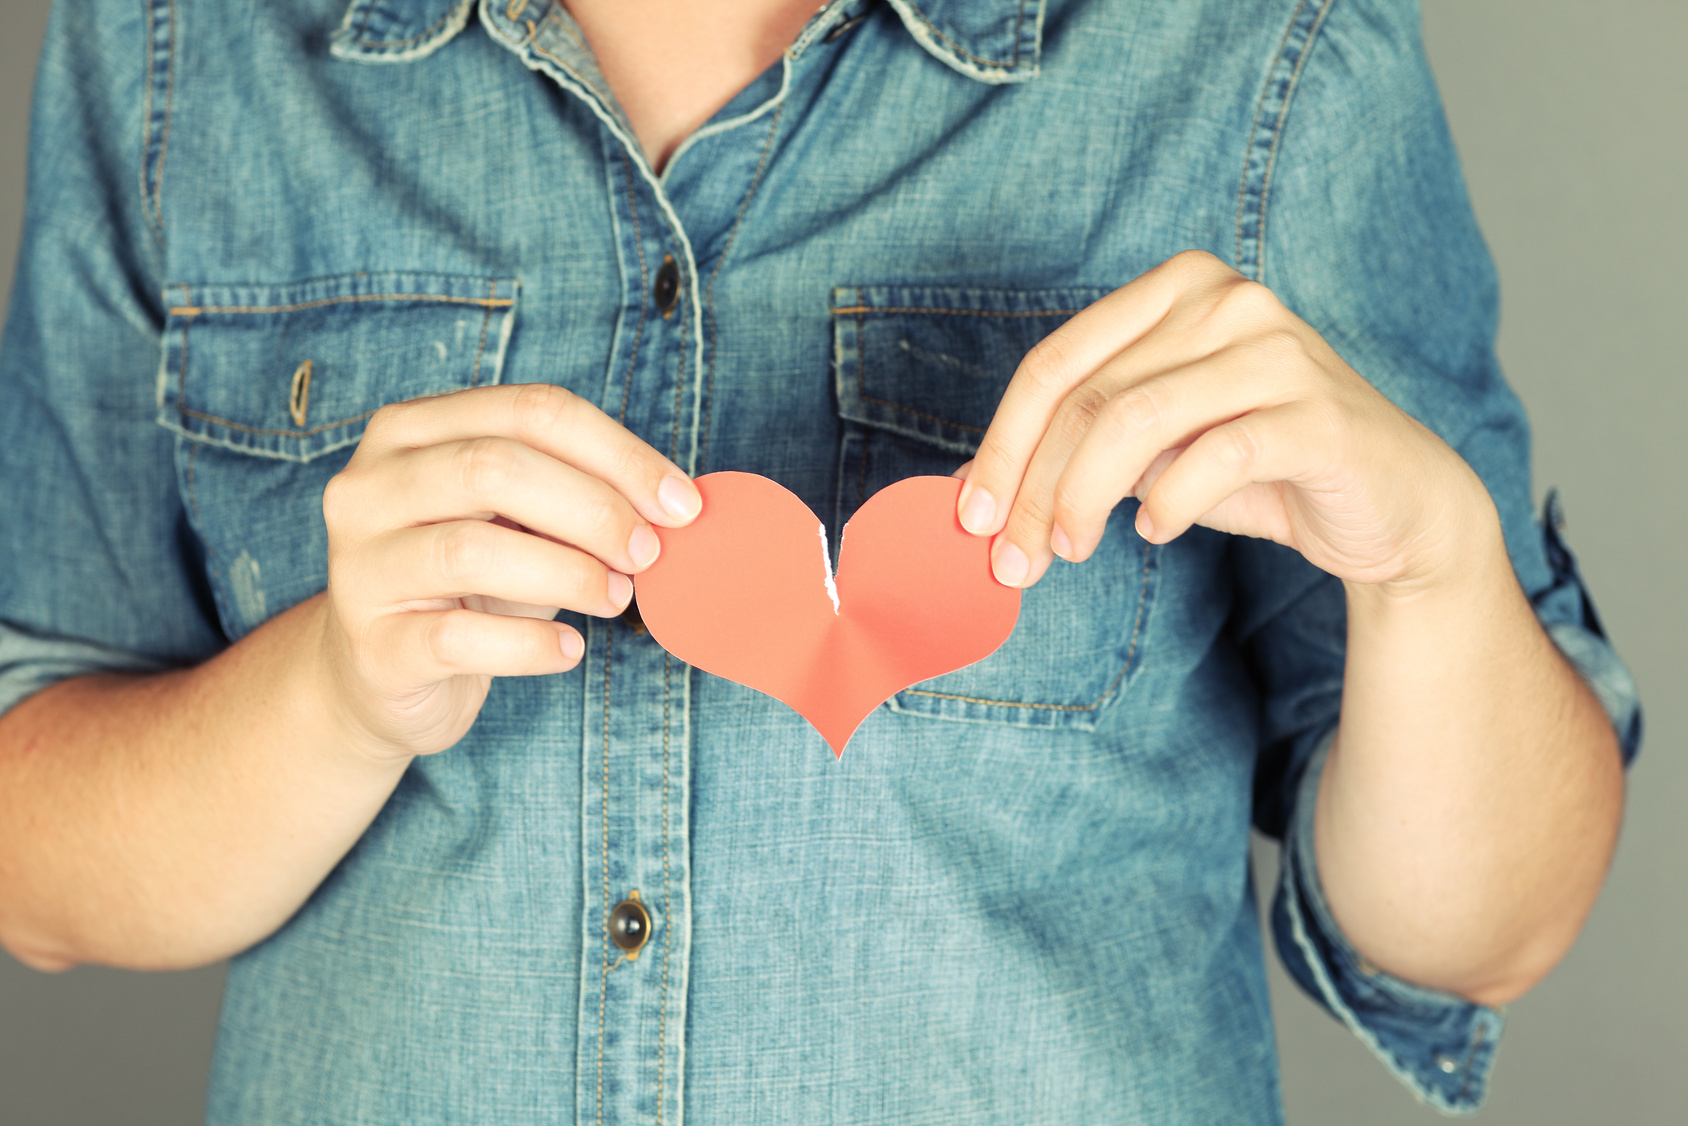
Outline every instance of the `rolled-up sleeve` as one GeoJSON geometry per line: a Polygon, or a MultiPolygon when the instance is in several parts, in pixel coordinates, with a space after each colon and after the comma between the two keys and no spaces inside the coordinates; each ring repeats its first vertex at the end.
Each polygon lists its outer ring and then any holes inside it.
{"type": "Polygon", "coordinates": [[[155,423],[165,245],[158,220],[164,105],[145,96],[153,68],[164,65],[148,48],[145,5],[68,0],[54,6],[35,93],[25,229],[0,354],[0,649],[0,712],[57,680],[99,670],[145,671],[199,662],[225,645],[203,579],[205,562],[182,509],[173,439],[155,423]]]}
{"type": "MultiPolygon", "coordinates": [[[[1419,38],[1416,8],[1389,0],[1356,0],[1332,7],[1303,63],[1289,116],[1276,141],[1261,260],[1248,266],[1386,396],[1449,443],[1479,475],[1495,504],[1514,570],[1544,629],[1602,702],[1628,763],[1639,747],[1642,720],[1634,682],[1609,643],[1564,539],[1558,500],[1551,493],[1539,520],[1532,501],[1528,426],[1521,405],[1502,377],[1493,351],[1499,301],[1492,266],[1475,222],[1419,38]]],[[[1351,1029],[1424,1101],[1447,1113],[1469,1113],[1482,1104],[1504,1019],[1498,1011],[1396,978],[1369,964],[1343,935],[1325,901],[1313,847],[1316,800],[1323,764],[1340,715],[1347,610],[1341,584],[1276,545],[1239,541],[1235,546],[1238,599],[1233,628],[1261,694],[1261,757],[1256,771],[1255,822],[1259,830],[1282,841],[1281,876],[1271,913],[1278,954],[1301,987],[1351,1029]]]]}

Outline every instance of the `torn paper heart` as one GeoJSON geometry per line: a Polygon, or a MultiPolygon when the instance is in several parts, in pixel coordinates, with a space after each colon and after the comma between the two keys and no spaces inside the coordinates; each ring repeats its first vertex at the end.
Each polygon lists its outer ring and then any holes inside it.
{"type": "Polygon", "coordinates": [[[655,640],[682,661],[776,697],[813,723],[838,756],[861,721],[881,703],[910,685],[989,657],[1009,637],[1018,617],[1021,593],[996,582],[990,570],[989,539],[964,532],[955,513],[961,482],[947,477],[916,477],[897,482],[871,497],[845,528],[836,579],[831,572],[824,526],[803,502],[781,485],[755,474],[723,472],[697,478],[704,508],[696,521],[684,529],[657,529],[663,547],[657,563],[634,580],[640,615],[655,640]]]}

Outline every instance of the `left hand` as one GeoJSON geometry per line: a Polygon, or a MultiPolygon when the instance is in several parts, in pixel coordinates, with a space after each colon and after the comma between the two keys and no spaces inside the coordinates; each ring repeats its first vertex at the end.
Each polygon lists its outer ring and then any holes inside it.
{"type": "Polygon", "coordinates": [[[1479,479],[1448,445],[1384,397],[1264,286],[1248,280],[1208,253],[1181,253],[1091,306],[1039,343],[1020,363],[966,477],[958,503],[962,525],[975,534],[993,534],[992,567],[1005,586],[1030,587],[1058,556],[1074,562],[1088,558],[1101,540],[1110,511],[1127,495],[1140,499],[1136,530],[1151,543],[1167,543],[1195,524],[1228,533],[1266,538],[1295,549],[1316,566],[1346,581],[1405,592],[1458,572],[1462,549],[1494,522],[1493,508],[1479,479]]]}

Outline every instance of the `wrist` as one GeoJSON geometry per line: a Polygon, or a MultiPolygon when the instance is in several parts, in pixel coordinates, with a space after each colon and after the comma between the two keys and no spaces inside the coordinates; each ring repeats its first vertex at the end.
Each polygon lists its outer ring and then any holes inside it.
{"type": "Polygon", "coordinates": [[[353,690],[359,678],[349,667],[349,650],[326,591],[307,601],[301,608],[308,612],[304,623],[307,636],[299,649],[306,659],[298,663],[304,679],[300,692],[313,708],[314,720],[310,727],[322,733],[321,745],[334,748],[338,757],[359,765],[369,765],[381,770],[403,770],[415,756],[415,751],[371,725],[353,690]]]}

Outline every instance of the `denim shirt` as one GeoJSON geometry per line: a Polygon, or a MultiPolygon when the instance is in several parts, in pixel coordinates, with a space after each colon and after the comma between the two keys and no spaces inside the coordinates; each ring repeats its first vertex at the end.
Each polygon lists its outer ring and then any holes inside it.
{"type": "MultiPolygon", "coordinates": [[[[574,21],[552,0],[59,0],[39,75],[27,228],[0,372],[0,709],[66,675],[201,662],[327,582],[321,495],[381,404],[480,385],[550,381],[585,396],[689,471],[748,470],[780,480],[816,512],[832,537],[874,491],[909,475],[948,473],[973,452],[1021,355],[1074,312],[1180,250],[1202,247],[1267,284],[1378,388],[1458,449],[1494,495],[1517,574],[1554,639],[1595,687],[1632,754],[1640,732],[1634,685],[1607,644],[1553,521],[1533,517],[1525,419],[1495,364],[1496,287],[1420,45],[1416,6],[1397,0],[838,0],[819,10],[784,56],[652,171],[574,21]]],[[[1282,1115],[1248,844],[1251,825],[1286,842],[1272,925],[1291,973],[1431,1105],[1466,1112],[1482,1099],[1503,1015],[1380,972],[1349,946],[1322,898],[1310,837],[1319,758],[1338,720],[1346,626],[1342,585],[1281,547],[1198,529],[1160,548],[1134,536],[1132,501],[1115,511],[1096,559],[1056,566],[1027,596],[1013,637],[990,659],[903,691],[868,717],[841,761],[783,704],[669,658],[637,622],[565,615],[588,639],[582,667],[557,677],[496,680],[479,720],[457,748],[415,762],[370,830],[285,926],[231,963],[207,1111],[212,1123],[1278,1123],[1282,1115]],[[653,926],[636,959],[610,942],[608,912],[637,893],[653,926]]]]}

